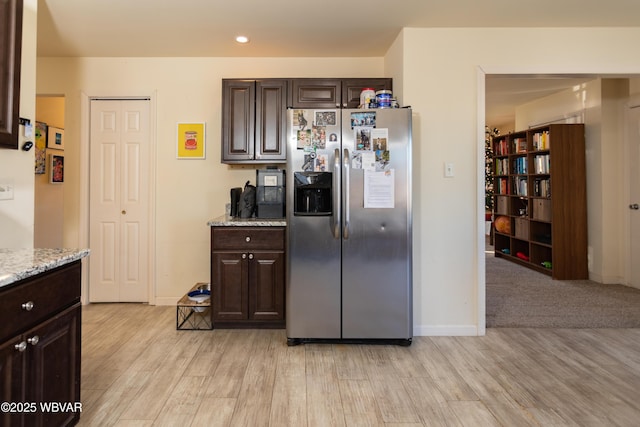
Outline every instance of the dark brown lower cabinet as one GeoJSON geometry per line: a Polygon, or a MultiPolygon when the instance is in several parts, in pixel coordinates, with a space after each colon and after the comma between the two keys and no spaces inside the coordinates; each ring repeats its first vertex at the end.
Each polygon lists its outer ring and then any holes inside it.
{"type": "Polygon", "coordinates": [[[42,427],[75,425],[79,420],[81,409],[80,393],[81,339],[80,262],[72,266],[36,276],[36,278],[23,281],[15,287],[0,291],[0,316],[4,324],[28,325],[26,329],[16,330],[14,335],[0,341],[0,401],[6,406],[0,413],[0,425],[7,426],[42,427]],[[45,299],[34,297],[37,290],[42,290],[38,294],[48,294],[45,290],[49,282],[54,289],[63,286],[76,290],[72,299],[66,301],[63,307],[47,304],[45,299]],[[6,315],[11,313],[20,295],[24,296],[24,302],[19,305],[20,314],[7,319],[6,315]],[[32,315],[35,322],[30,325],[23,320],[32,315]],[[21,306],[30,302],[32,307],[28,311],[21,306]]]}
{"type": "Polygon", "coordinates": [[[285,302],[284,288],[285,279],[284,227],[212,227],[211,279],[212,289],[212,320],[215,328],[239,328],[243,327],[282,328],[286,325],[284,312],[285,302]]]}

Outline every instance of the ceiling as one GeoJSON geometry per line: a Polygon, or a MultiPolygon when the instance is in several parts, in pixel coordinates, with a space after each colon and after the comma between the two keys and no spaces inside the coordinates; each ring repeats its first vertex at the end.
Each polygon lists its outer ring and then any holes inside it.
{"type": "Polygon", "coordinates": [[[513,128],[515,119],[515,107],[526,103],[573,87],[595,79],[600,76],[590,75],[577,76],[567,75],[520,76],[506,75],[487,75],[485,79],[485,123],[492,127],[497,127],[502,133],[518,130],[513,128]]]}
{"type": "MultiPolygon", "coordinates": [[[[403,27],[619,27],[640,26],[640,0],[539,0],[526,2],[515,0],[325,0],[318,2],[282,0],[38,0],[38,56],[93,57],[374,57],[383,56],[403,27]],[[251,42],[243,46],[233,40],[240,34],[248,36],[251,42]]],[[[498,78],[487,81],[487,123],[494,123],[515,105],[575,85],[574,79],[546,76],[542,78],[498,78]]]]}

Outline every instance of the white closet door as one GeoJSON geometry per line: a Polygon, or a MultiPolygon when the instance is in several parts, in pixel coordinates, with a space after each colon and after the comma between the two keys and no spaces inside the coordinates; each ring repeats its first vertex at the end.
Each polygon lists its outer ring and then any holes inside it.
{"type": "Polygon", "coordinates": [[[150,159],[149,100],[91,100],[90,166],[90,246],[89,269],[90,273],[89,298],[90,302],[148,302],[149,276],[149,165],[150,159]]]}

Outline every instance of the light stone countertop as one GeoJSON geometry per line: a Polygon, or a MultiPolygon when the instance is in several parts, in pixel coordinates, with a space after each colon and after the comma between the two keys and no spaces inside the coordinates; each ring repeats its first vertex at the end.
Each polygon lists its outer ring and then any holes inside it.
{"type": "Polygon", "coordinates": [[[32,249],[22,249],[0,248],[0,288],[18,281],[47,271],[65,265],[89,255],[89,249],[64,249],[60,248],[42,249],[38,248],[32,249]]]}
{"type": "Polygon", "coordinates": [[[247,218],[231,217],[226,215],[222,215],[211,220],[206,224],[209,226],[217,226],[230,227],[239,226],[262,227],[282,227],[286,226],[286,218],[276,218],[272,219],[266,218],[247,218]]]}

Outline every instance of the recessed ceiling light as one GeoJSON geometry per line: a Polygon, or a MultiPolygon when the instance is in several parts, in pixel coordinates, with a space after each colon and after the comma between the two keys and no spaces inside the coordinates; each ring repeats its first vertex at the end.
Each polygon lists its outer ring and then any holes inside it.
{"type": "Polygon", "coordinates": [[[249,42],[249,41],[248,37],[244,36],[239,36],[235,38],[238,43],[245,44],[249,42]]]}

